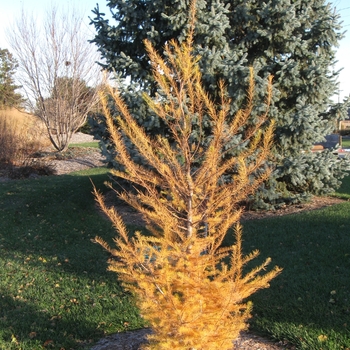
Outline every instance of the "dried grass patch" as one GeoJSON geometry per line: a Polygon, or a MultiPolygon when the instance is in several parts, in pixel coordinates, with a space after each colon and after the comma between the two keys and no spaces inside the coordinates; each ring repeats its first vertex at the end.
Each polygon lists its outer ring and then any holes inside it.
{"type": "Polygon", "coordinates": [[[28,157],[50,145],[50,143],[45,133],[45,128],[42,122],[36,116],[14,109],[8,109],[4,110],[0,110],[0,162],[13,165],[20,166],[28,161],[28,157]]]}

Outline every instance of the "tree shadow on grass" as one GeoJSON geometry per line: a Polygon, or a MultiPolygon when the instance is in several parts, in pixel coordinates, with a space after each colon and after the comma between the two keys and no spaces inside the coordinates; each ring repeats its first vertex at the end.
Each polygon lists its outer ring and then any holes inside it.
{"type": "Polygon", "coordinates": [[[92,343],[103,336],[103,329],[99,330],[96,324],[85,319],[83,313],[79,320],[68,312],[58,314],[49,309],[40,309],[32,302],[24,300],[19,296],[12,296],[5,294],[5,290],[0,290],[0,330],[1,328],[0,346],[6,346],[6,350],[12,348],[17,349],[20,343],[22,348],[29,347],[33,349],[37,348],[72,349],[78,349],[92,343]]]}
{"type": "Polygon", "coordinates": [[[96,208],[92,194],[92,186],[90,178],[103,190],[103,183],[106,179],[105,174],[93,175],[89,174],[85,176],[64,176],[35,180],[15,181],[4,187],[0,187],[0,263],[3,267],[0,283],[0,333],[6,349],[19,341],[21,346],[30,349],[40,348],[48,341],[46,348],[77,349],[90,340],[97,340],[105,334],[142,327],[142,322],[130,297],[120,286],[114,273],[106,272],[108,255],[103,249],[91,241],[97,234],[109,240],[115,236],[115,232],[108,221],[101,217],[96,208]]]}

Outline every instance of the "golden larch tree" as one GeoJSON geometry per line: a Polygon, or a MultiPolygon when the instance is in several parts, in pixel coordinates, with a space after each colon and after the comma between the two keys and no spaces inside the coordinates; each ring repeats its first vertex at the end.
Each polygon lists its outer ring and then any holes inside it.
{"type": "Polygon", "coordinates": [[[269,77],[266,98],[266,112],[260,116],[254,126],[246,128],[241,142],[250,142],[250,148],[238,153],[237,157],[227,157],[226,144],[245,127],[253,109],[254,86],[253,69],[251,71],[245,106],[233,117],[229,115],[230,100],[226,97],[224,83],[218,85],[219,102],[214,102],[202,87],[201,76],[197,63],[200,58],[194,55],[192,41],[195,19],[195,3],[191,3],[190,28],[187,40],[181,44],[171,40],[165,48],[166,59],[162,59],[149,42],[145,43],[153,69],[154,77],[162,92],[155,99],[144,96],[151,107],[171,131],[169,138],[161,136],[150,138],[144,129],[137,124],[118,92],[110,87],[108,93],[113,99],[120,114],[115,125],[108,106],[107,96],[103,98],[104,109],[110,134],[118,152],[117,160],[125,169],[110,171],[115,176],[135,184],[135,190],[118,192],[119,197],[143,215],[151,235],[145,235],[140,232],[129,233],[120,215],[112,208],[107,207],[101,194],[94,191],[99,205],[112,221],[119,235],[115,238],[116,247],[112,248],[99,236],[95,240],[114,256],[109,262],[109,269],[117,273],[125,288],[133,293],[142,316],[150,325],[153,331],[144,349],[194,349],[199,350],[232,349],[234,339],[247,327],[246,322],[250,316],[251,304],[245,300],[258,289],[269,287],[270,280],[280,273],[281,269],[276,267],[269,272],[262,274],[271,259],[244,275],[242,268],[259,254],[258,250],[244,256],[241,246],[241,226],[239,222],[242,212],[241,204],[269,175],[271,171],[266,165],[272,144],[274,127],[267,114],[271,97],[272,81],[269,77]],[[194,130],[192,121],[197,119],[199,126],[204,119],[210,119],[211,134],[205,137],[203,130],[194,130]],[[134,161],[125,142],[125,138],[132,142],[143,159],[142,165],[134,161]],[[236,240],[234,246],[222,247],[223,238],[233,226],[236,240]],[[229,171],[234,174],[229,181],[224,177],[229,171]]]}

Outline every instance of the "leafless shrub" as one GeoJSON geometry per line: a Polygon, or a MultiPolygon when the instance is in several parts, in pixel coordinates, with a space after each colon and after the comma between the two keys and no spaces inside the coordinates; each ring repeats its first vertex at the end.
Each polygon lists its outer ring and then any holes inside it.
{"type": "Polygon", "coordinates": [[[48,136],[53,146],[59,151],[65,151],[68,147],[71,137],[85,122],[88,114],[98,102],[98,91],[102,81],[101,68],[96,64],[97,54],[88,42],[88,37],[84,29],[83,20],[73,8],[63,13],[56,7],[52,6],[47,10],[42,26],[38,25],[38,21],[33,14],[22,11],[21,15],[7,32],[10,44],[18,62],[18,79],[26,93],[28,108],[41,118],[45,125],[48,136]]]}

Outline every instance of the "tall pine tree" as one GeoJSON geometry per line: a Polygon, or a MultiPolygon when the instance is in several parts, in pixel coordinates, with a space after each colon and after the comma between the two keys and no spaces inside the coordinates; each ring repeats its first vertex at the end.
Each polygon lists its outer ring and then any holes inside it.
{"type": "MultiPolygon", "coordinates": [[[[276,120],[275,153],[275,167],[274,176],[260,190],[252,202],[255,206],[264,207],[294,201],[311,194],[324,194],[332,191],[340,184],[339,180],[349,166],[347,162],[338,159],[331,152],[311,153],[312,144],[324,140],[325,135],[329,134],[336,128],[336,121],[346,116],[347,103],[333,104],[331,98],[337,90],[337,72],[332,71],[335,60],[335,49],[342,36],[339,17],[325,0],[267,0],[263,2],[254,0],[197,0],[197,22],[194,40],[195,50],[201,57],[200,64],[204,83],[210,93],[215,94],[219,78],[227,82],[229,95],[233,101],[231,115],[233,116],[245,98],[249,66],[253,66],[256,73],[256,83],[257,100],[255,116],[265,107],[258,104],[266,88],[264,82],[270,73],[274,76],[274,98],[270,115],[276,120]]],[[[185,38],[189,0],[170,1],[166,0],[114,0],[108,2],[115,23],[110,23],[105,14],[99,12],[98,6],[94,11],[95,17],[92,21],[97,33],[93,41],[98,47],[107,69],[115,72],[121,80],[128,79],[124,86],[123,97],[140,124],[147,128],[148,132],[167,134],[166,128],[148,108],[142,97],[142,91],[154,96],[157,92],[143,42],[147,38],[159,53],[170,39],[177,38],[180,42],[185,38]]],[[[116,151],[109,143],[104,118],[95,122],[95,128],[102,138],[107,159],[112,160],[116,151]]],[[[244,139],[244,129],[242,135],[231,141],[235,145],[244,139]]],[[[243,141],[241,148],[247,145],[243,141]]]]}
{"type": "Polygon", "coordinates": [[[15,91],[21,87],[15,84],[14,77],[18,64],[12,54],[6,49],[0,49],[0,109],[12,107],[20,108],[24,101],[23,96],[15,91]]]}

